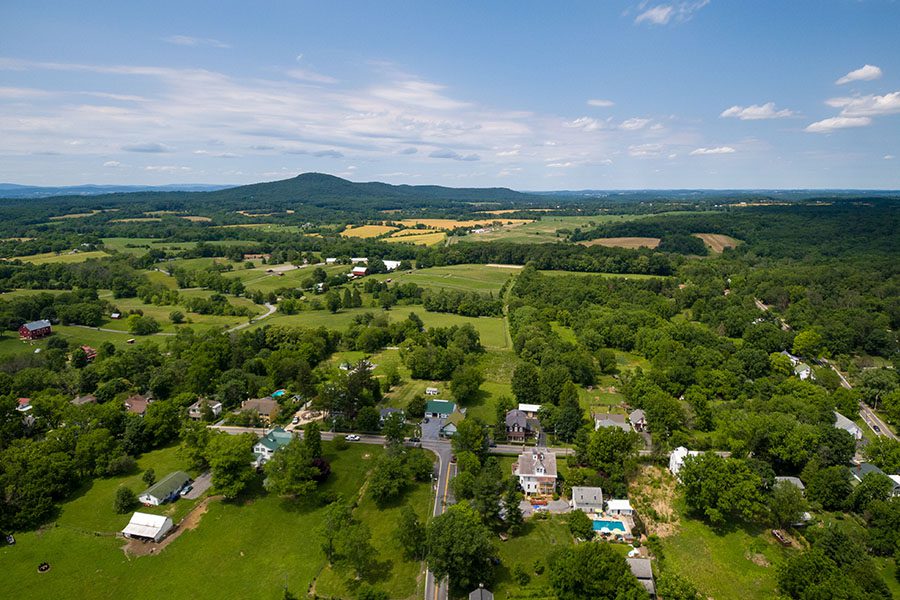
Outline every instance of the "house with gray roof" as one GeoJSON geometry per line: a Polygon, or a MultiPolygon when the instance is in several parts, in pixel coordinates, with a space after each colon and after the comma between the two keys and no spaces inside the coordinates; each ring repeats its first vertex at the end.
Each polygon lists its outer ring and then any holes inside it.
{"type": "Polygon", "coordinates": [[[799,478],[791,476],[775,476],[775,483],[784,482],[792,484],[800,490],[803,491],[805,490],[805,486],[799,478]]]}
{"type": "Polygon", "coordinates": [[[557,474],[557,461],[554,453],[545,448],[530,448],[520,454],[517,461],[513,466],[514,474],[518,477],[519,483],[526,496],[540,494],[553,494],[556,488],[557,474]]]}
{"type": "Polygon", "coordinates": [[[589,512],[600,513],[603,509],[603,493],[601,487],[580,487],[576,486],[571,488],[571,505],[574,510],[580,510],[584,512],[589,512]]]}
{"type": "Polygon", "coordinates": [[[402,409],[394,408],[388,407],[390,408],[383,408],[379,410],[380,422],[382,423],[392,414],[398,414],[403,418],[405,414],[402,409]]]}
{"type": "Polygon", "coordinates": [[[493,600],[494,596],[490,591],[485,588],[481,583],[478,588],[471,592],[468,596],[469,600],[493,600]]]}
{"type": "Polygon", "coordinates": [[[593,415],[595,424],[595,430],[607,427],[617,427],[627,432],[631,432],[632,430],[631,426],[627,423],[625,415],[608,413],[602,414],[598,413],[593,415]]]}
{"type": "Polygon", "coordinates": [[[884,476],[891,481],[892,485],[891,496],[896,497],[900,496],[900,475],[889,476],[876,466],[869,463],[860,463],[859,465],[851,469],[851,473],[854,479],[861,483],[868,475],[872,474],[884,476]]]}
{"type": "Polygon", "coordinates": [[[863,436],[862,431],[858,425],[848,418],[835,411],[834,413],[835,417],[835,428],[841,429],[851,434],[855,440],[861,440],[863,436]]]}
{"type": "Polygon", "coordinates": [[[514,442],[523,442],[527,439],[533,436],[534,432],[531,422],[524,411],[518,409],[514,409],[506,412],[505,424],[507,439],[514,442]]]}
{"type": "Polygon", "coordinates": [[[647,428],[646,416],[644,411],[640,409],[636,409],[630,413],[628,419],[635,432],[644,432],[647,428]]]}
{"type": "Polygon", "coordinates": [[[650,559],[646,558],[626,558],[629,568],[638,580],[645,588],[652,598],[656,598],[656,592],[651,563],[650,559]]]}

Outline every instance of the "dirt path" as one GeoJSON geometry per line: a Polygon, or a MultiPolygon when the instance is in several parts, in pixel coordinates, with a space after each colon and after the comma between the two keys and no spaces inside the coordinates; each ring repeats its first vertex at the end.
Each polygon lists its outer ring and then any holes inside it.
{"type": "Polygon", "coordinates": [[[144,542],[132,539],[125,544],[122,549],[129,556],[143,556],[157,554],[186,531],[194,529],[197,527],[202,517],[206,512],[210,502],[222,499],[221,495],[207,497],[199,503],[173,528],[172,532],[161,541],[157,543],[144,542]]]}

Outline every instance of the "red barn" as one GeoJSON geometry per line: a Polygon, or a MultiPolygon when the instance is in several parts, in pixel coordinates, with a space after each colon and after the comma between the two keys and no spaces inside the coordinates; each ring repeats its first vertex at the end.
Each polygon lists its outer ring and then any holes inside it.
{"type": "Polygon", "coordinates": [[[24,339],[31,340],[42,338],[51,334],[52,333],[51,324],[49,320],[44,319],[23,324],[19,329],[20,336],[24,339]]]}

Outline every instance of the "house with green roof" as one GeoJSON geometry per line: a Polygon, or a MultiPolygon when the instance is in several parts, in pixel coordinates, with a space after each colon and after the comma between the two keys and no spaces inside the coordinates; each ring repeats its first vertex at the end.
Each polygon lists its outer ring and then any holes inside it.
{"type": "Polygon", "coordinates": [[[440,435],[443,437],[452,437],[457,432],[458,424],[466,417],[461,413],[455,412],[446,419],[440,430],[440,435]]]}
{"type": "Polygon", "coordinates": [[[426,402],[425,416],[435,418],[445,418],[451,415],[456,409],[455,403],[445,400],[430,400],[426,402]]]}
{"type": "Polygon", "coordinates": [[[181,490],[192,481],[189,475],[182,471],[176,471],[169,474],[139,495],[138,499],[142,504],[157,506],[164,503],[169,500],[177,499],[181,490]]]}
{"type": "Polygon", "coordinates": [[[286,431],[280,427],[276,427],[268,432],[257,441],[253,448],[253,452],[256,458],[254,465],[258,467],[263,465],[280,449],[289,444],[293,437],[291,433],[286,431]]]}

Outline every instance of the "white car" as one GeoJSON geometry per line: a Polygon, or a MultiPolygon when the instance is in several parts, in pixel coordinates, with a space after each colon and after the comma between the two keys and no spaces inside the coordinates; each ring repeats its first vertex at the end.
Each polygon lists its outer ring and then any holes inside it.
{"type": "Polygon", "coordinates": [[[352,434],[346,436],[346,440],[349,441],[357,441],[361,440],[359,435],[352,434]]]}

